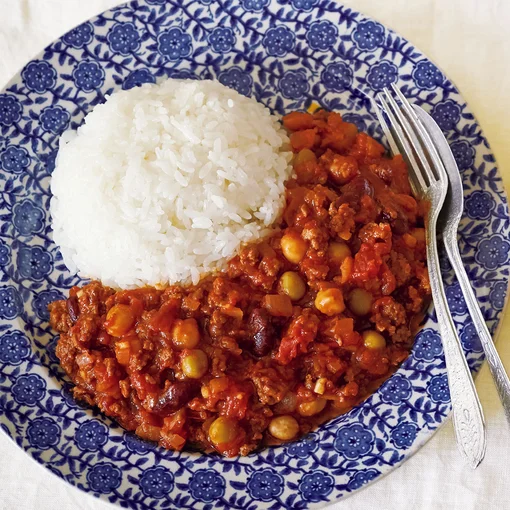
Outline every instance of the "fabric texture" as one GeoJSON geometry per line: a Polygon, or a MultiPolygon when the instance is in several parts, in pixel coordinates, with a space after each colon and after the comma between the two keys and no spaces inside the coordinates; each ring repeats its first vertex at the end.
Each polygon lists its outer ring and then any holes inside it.
{"type": "MultiPolygon", "coordinates": [[[[343,0],[344,4],[372,16],[406,37],[441,67],[457,85],[477,116],[494,151],[507,189],[510,183],[510,103],[507,96],[510,85],[510,44],[507,35],[510,18],[510,4],[505,0],[449,0],[387,0],[381,3],[370,0],[343,0]]],[[[466,466],[457,450],[452,425],[449,421],[418,453],[390,475],[330,508],[356,510],[472,510],[480,508],[495,510],[510,508],[510,485],[507,480],[510,473],[510,432],[488,369],[484,365],[476,382],[485,412],[488,434],[487,457],[475,472],[466,466]]],[[[77,24],[100,12],[117,4],[118,0],[0,0],[0,89],[31,58],[52,41],[77,24]]],[[[104,510],[113,507],[69,486],[33,461],[4,435],[0,433],[0,509],[36,510],[104,510]]],[[[499,329],[497,347],[503,359],[510,370],[510,313],[508,307],[499,329]]]]}

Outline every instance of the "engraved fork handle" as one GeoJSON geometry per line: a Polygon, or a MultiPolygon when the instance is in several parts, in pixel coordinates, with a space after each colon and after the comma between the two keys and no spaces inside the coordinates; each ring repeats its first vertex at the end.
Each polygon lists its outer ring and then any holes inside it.
{"type": "Polygon", "coordinates": [[[477,467],[485,455],[486,443],[486,434],[483,413],[468,365],[448,307],[440,270],[436,238],[436,223],[437,215],[431,211],[430,219],[427,226],[427,255],[431,289],[445,356],[453,413],[454,427],[459,447],[473,469],[477,467]]]}
{"type": "Polygon", "coordinates": [[[451,262],[460,285],[472,320],[481,343],[505,413],[507,421],[510,425],[510,381],[500,357],[495,347],[471,286],[460,256],[456,235],[449,232],[444,233],[443,239],[448,256],[451,262]]]}

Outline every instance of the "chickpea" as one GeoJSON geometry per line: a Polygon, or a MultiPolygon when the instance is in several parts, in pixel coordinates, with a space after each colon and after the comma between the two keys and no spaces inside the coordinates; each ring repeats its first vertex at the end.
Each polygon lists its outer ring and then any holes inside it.
{"type": "Polygon", "coordinates": [[[298,407],[298,411],[300,415],[308,417],[315,415],[323,411],[326,405],[327,401],[322,398],[318,398],[310,402],[302,402],[298,407]]]}
{"type": "Polygon", "coordinates": [[[298,273],[291,271],[287,271],[281,276],[280,281],[280,285],[281,289],[291,300],[296,301],[300,300],[304,296],[306,292],[306,285],[298,273]]]}
{"type": "Polygon", "coordinates": [[[230,443],[235,440],[238,434],[238,425],[236,421],[230,418],[221,416],[213,421],[209,428],[209,438],[212,443],[216,446],[230,443]]]}
{"type": "Polygon", "coordinates": [[[181,368],[183,372],[186,377],[194,379],[198,379],[202,377],[207,371],[208,367],[208,359],[206,354],[202,350],[198,349],[193,349],[188,352],[181,360],[181,368]]]}
{"type": "Polygon", "coordinates": [[[363,289],[357,288],[350,293],[348,301],[349,307],[351,311],[355,314],[359,316],[367,315],[371,309],[373,298],[371,293],[363,289]]]}
{"type": "Polygon", "coordinates": [[[337,288],[330,288],[318,292],[315,301],[315,306],[318,310],[326,315],[331,316],[336,315],[341,313],[345,310],[345,306],[342,291],[337,288]]]}
{"type": "Polygon", "coordinates": [[[314,153],[309,149],[303,149],[295,156],[293,164],[295,168],[296,167],[301,164],[311,161],[316,161],[316,157],[314,153]]]}
{"type": "Polygon", "coordinates": [[[129,305],[121,304],[116,304],[108,311],[105,324],[105,328],[108,334],[115,337],[120,337],[128,333],[134,326],[136,321],[136,317],[132,309],[129,305]]]}
{"type": "Polygon", "coordinates": [[[331,261],[339,266],[343,262],[345,258],[351,255],[350,249],[345,243],[341,242],[331,242],[328,248],[328,255],[331,261]]]}
{"type": "Polygon", "coordinates": [[[297,264],[303,259],[306,253],[307,249],[307,243],[302,238],[295,234],[285,234],[281,240],[281,246],[282,252],[285,257],[288,261],[292,263],[297,264]]]}
{"type": "Polygon", "coordinates": [[[268,428],[271,435],[277,439],[284,441],[288,441],[294,438],[298,434],[299,430],[299,425],[296,419],[291,416],[287,415],[283,415],[272,419],[270,423],[268,428]]]}
{"type": "Polygon", "coordinates": [[[365,347],[369,349],[383,349],[386,345],[385,338],[381,334],[374,330],[368,330],[363,333],[363,339],[365,347]]]}
{"type": "Polygon", "coordinates": [[[183,320],[176,320],[172,328],[171,336],[172,338],[172,342],[177,349],[192,349],[196,347],[200,340],[200,335],[198,325],[194,318],[190,318],[183,320]]]}

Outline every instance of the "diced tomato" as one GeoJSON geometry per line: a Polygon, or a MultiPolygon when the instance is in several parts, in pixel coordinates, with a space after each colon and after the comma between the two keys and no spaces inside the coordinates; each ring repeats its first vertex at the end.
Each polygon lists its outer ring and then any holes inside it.
{"type": "Polygon", "coordinates": [[[250,394],[240,391],[235,391],[229,393],[224,400],[219,405],[220,414],[227,417],[239,420],[244,419],[248,405],[249,398],[250,394]]]}
{"type": "Polygon", "coordinates": [[[294,166],[294,172],[295,170],[297,180],[299,184],[308,184],[316,182],[325,183],[327,178],[327,174],[316,161],[308,161],[294,166]]]}
{"type": "Polygon", "coordinates": [[[338,123],[337,122],[331,123],[328,117],[328,125],[320,146],[325,148],[329,148],[334,151],[342,153],[350,149],[355,141],[358,134],[358,128],[353,124],[344,122],[338,123]]]}
{"type": "Polygon", "coordinates": [[[398,154],[391,159],[392,174],[392,178],[391,187],[396,193],[411,194],[411,189],[408,176],[408,172],[406,163],[403,159],[402,155],[398,154]]]}
{"type": "Polygon", "coordinates": [[[359,386],[356,382],[352,381],[351,381],[344,386],[342,390],[343,395],[347,397],[352,397],[357,396],[357,395],[359,391],[359,386]]]}
{"type": "Polygon", "coordinates": [[[137,391],[138,397],[142,401],[149,396],[156,396],[159,392],[159,387],[151,377],[147,374],[142,373],[138,372],[135,372],[130,375],[132,383],[133,388],[137,391]]]}
{"type": "Polygon", "coordinates": [[[362,243],[360,249],[354,258],[354,265],[352,275],[352,279],[360,283],[366,282],[368,280],[376,278],[378,276],[382,263],[381,257],[377,252],[372,243],[362,243]]]}
{"type": "Polygon", "coordinates": [[[360,367],[365,370],[374,375],[382,376],[388,372],[389,366],[389,360],[384,349],[371,349],[362,347],[356,354],[356,358],[360,367]]]}
{"type": "Polygon", "coordinates": [[[182,408],[169,416],[168,416],[163,419],[163,430],[168,433],[170,432],[177,433],[185,437],[186,435],[185,431],[186,419],[186,409],[182,408]]]}
{"type": "Polygon", "coordinates": [[[150,321],[150,325],[151,329],[161,332],[167,335],[170,335],[176,316],[176,311],[178,310],[179,304],[175,300],[171,299],[164,303],[157,312],[155,312],[150,321]]]}
{"type": "Polygon", "coordinates": [[[288,189],[286,195],[287,202],[287,206],[284,211],[283,218],[287,225],[293,225],[295,221],[296,216],[298,212],[304,203],[306,194],[308,190],[304,187],[295,187],[297,188],[288,189]]]}
{"type": "Polygon", "coordinates": [[[278,317],[288,317],[292,316],[293,310],[291,299],[287,295],[275,294],[269,294],[264,297],[262,303],[264,307],[269,313],[270,315],[278,317]]]}
{"type": "Polygon", "coordinates": [[[349,154],[355,157],[360,163],[368,163],[379,158],[383,155],[385,150],[384,147],[371,137],[365,133],[359,133],[355,138],[354,145],[350,148],[349,154]]]}
{"type": "Polygon", "coordinates": [[[300,354],[307,352],[308,346],[316,337],[318,329],[319,319],[314,315],[305,316],[301,315],[291,322],[286,335],[282,338],[276,358],[278,362],[284,365],[289,363],[293,359],[300,354]]]}

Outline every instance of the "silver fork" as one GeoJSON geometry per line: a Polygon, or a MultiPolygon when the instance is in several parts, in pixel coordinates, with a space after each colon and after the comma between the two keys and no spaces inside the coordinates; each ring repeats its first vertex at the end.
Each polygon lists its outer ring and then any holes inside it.
{"type": "Polygon", "coordinates": [[[378,99],[387,115],[390,122],[388,125],[375,100],[373,104],[378,118],[394,155],[401,153],[408,162],[410,181],[415,196],[428,201],[430,206],[426,222],[427,260],[431,289],[445,356],[453,413],[454,427],[459,448],[472,468],[476,468],[484,458],[486,446],[486,434],[483,413],[468,365],[448,307],[440,270],[437,243],[437,221],[447,193],[448,179],[431,139],[404,98],[401,109],[389,91],[386,89],[378,95],[378,99]]]}
{"type": "MultiPolygon", "coordinates": [[[[510,381],[502,361],[495,347],[467,275],[459,252],[457,235],[459,223],[462,216],[464,199],[462,180],[456,163],[449,146],[439,127],[427,112],[417,105],[413,105],[413,109],[429,134],[438,151],[448,176],[450,185],[444,206],[439,217],[439,232],[442,236],[446,250],[463,293],[469,312],[482,346],[509,425],[510,423],[510,381]]],[[[396,93],[400,96],[401,92],[395,87],[396,93]]]]}

